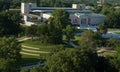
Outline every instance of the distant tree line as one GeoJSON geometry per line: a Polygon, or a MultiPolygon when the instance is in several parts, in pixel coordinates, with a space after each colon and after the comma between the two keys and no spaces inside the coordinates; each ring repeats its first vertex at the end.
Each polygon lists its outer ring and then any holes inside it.
{"type": "Polygon", "coordinates": [[[103,5],[101,12],[102,14],[106,15],[105,25],[110,28],[120,28],[120,9],[115,9],[113,5],[108,4],[104,4],[106,5],[103,5]]]}

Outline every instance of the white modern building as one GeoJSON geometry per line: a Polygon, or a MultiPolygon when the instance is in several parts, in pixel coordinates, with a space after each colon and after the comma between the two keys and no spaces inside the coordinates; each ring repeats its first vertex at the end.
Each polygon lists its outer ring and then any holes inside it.
{"type": "Polygon", "coordinates": [[[68,11],[70,15],[71,23],[76,26],[79,26],[80,29],[96,29],[96,26],[97,28],[99,24],[104,23],[105,17],[104,15],[100,14],[98,14],[88,11],[85,10],[85,5],[83,4],[74,4],[73,3],[72,8],[68,8],[56,7],[38,7],[37,8],[36,3],[21,3],[21,14],[23,15],[23,19],[26,25],[30,26],[30,25],[34,24],[38,24],[38,21],[39,23],[42,19],[42,21],[46,21],[51,15],[52,11],[58,9],[62,9],[68,11]]]}

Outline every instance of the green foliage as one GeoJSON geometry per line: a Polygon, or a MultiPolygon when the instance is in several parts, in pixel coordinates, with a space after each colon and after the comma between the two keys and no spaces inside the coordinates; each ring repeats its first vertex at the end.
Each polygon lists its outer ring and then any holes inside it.
{"type": "Polygon", "coordinates": [[[13,13],[5,12],[0,12],[0,36],[6,36],[13,35],[17,35],[20,31],[20,29],[19,20],[17,20],[20,19],[16,13],[13,15],[13,13]],[[19,19],[15,19],[17,18],[18,18],[19,19]]]}
{"type": "Polygon", "coordinates": [[[74,34],[75,30],[71,25],[67,25],[65,30],[64,31],[64,32],[66,36],[67,41],[71,41],[71,39],[74,39],[74,34]]]}
{"type": "Polygon", "coordinates": [[[97,64],[96,68],[97,66],[97,71],[95,72],[117,72],[119,71],[115,68],[114,64],[116,61],[114,58],[108,57],[99,56],[97,64]]]}
{"type": "Polygon", "coordinates": [[[0,72],[16,72],[17,71],[16,68],[17,65],[15,64],[15,60],[11,59],[8,59],[0,58],[0,72]]]}
{"type": "Polygon", "coordinates": [[[42,68],[44,67],[37,66],[39,67],[34,67],[30,69],[30,72],[44,72],[46,71],[42,68]]]}
{"type": "MultiPolygon", "coordinates": [[[[52,17],[49,18],[46,24],[44,22],[42,25],[38,26],[37,30],[37,32],[35,32],[31,31],[34,33],[36,33],[39,38],[39,41],[40,39],[42,43],[47,43],[58,44],[62,43],[62,39],[63,31],[62,29],[66,28],[67,24],[70,24],[69,17],[69,13],[64,10],[55,10],[54,12],[53,10],[52,17]]],[[[32,30],[36,31],[35,29],[27,29],[29,30],[27,31],[32,30]]],[[[27,32],[27,33],[31,33],[32,32],[27,32]]]]}
{"type": "Polygon", "coordinates": [[[99,24],[98,30],[97,31],[102,34],[108,33],[107,32],[107,27],[103,24],[99,24]]]}
{"type": "Polygon", "coordinates": [[[0,38],[0,58],[9,59],[14,59],[17,63],[18,64],[21,58],[20,52],[21,48],[21,46],[20,45],[14,37],[7,37],[9,38],[4,37],[2,38],[0,38]]]}
{"type": "Polygon", "coordinates": [[[38,30],[37,33],[38,37],[39,35],[39,41],[40,39],[42,43],[47,43],[58,44],[62,42],[62,29],[60,27],[56,26],[53,24],[45,24],[40,26],[39,26],[37,30],[38,30]]]}
{"type": "Polygon", "coordinates": [[[4,11],[9,9],[10,7],[10,0],[0,0],[0,11],[3,11],[4,9],[4,11]]]}
{"type": "Polygon", "coordinates": [[[29,72],[29,70],[22,70],[19,72],[29,72]]]}
{"type": "Polygon", "coordinates": [[[57,45],[53,47],[51,51],[52,54],[54,54],[63,50],[65,50],[65,47],[62,45],[57,45]]]}
{"type": "Polygon", "coordinates": [[[31,3],[29,2],[34,3],[37,1],[35,0],[21,0],[21,2],[31,3]]]}
{"type": "Polygon", "coordinates": [[[32,38],[33,40],[33,38],[36,34],[37,28],[37,26],[33,25],[31,26],[26,28],[25,34],[28,36],[31,36],[32,38]]]}
{"type": "Polygon", "coordinates": [[[66,51],[62,51],[57,53],[53,55],[49,58],[48,59],[46,63],[46,68],[48,72],[57,72],[55,71],[60,72],[95,72],[95,67],[97,59],[95,58],[97,58],[97,54],[95,53],[91,50],[64,50],[66,51]]]}
{"type": "Polygon", "coordinates": [[[107,15],[107,17],[105,22],[105,26],[106,25],[111,28],[120,28],[120,10],[115,10],[111,12],[107,15]]]}
{"type": "Polygon", "coordinates": [[[117,58],[115,62],[114,60],[115,63],[114,64],[115,66],[118,71],[119,72],[120,72],[120,46],[119,44],[116,48],[117,54],[117,58]]]}
{"type": "Polygon", "coordinates": [[[117,45],[119,45],[120,44],[120,40],[115,39],[111,38],[106,41],[106,45],[109,49],[110,46],[111,49],[115,49],[117,45]]]}
{"type": "Polygon", "coordinates": [[[21,46],[20,45],[14,37],[10,37],[6,38],[8,37],[2,37],[4,38],[0,38],[0,72],[16,72],[17,67],[19,67],[19,65],[21,58],[20,52],[21,48],[20,50],[21,46]]]}
{"type": "Polygon", "coordinates": [[[79,44],[80,42],[80,47],[85,48],[83,47],[88,48],[88,47],[91,48],[95,48],[101,44],[102,40],[102,38],[100,34],[96,32],[94,32],[90,30],[83,32],[82,37],[81,35],[80,40],[79,44]]]}
{"type": "Polygon", "coordinates": [[[110,5],[107,4],[103,5],[101,12],[102,14],[107,15],[113,11],[116,10],[110,5]]]}
{"type": "Polygon", "coordinates": [[[94,8],[96,9],[92,10],[96,13],[100,13],[102,8],[99,6],[95,5],[94,8]]]}
{"type": "Polygon", "coordinates": [[[69,14],[67,11],[63,10],[54,10],[52,13],[52,15],[51,20],[53,20],[49,22],[51,22],[55,25],[61,27],[63,28],[61,29],[65,29],[68,24],[72,24],[70,23],[69,14]]]}

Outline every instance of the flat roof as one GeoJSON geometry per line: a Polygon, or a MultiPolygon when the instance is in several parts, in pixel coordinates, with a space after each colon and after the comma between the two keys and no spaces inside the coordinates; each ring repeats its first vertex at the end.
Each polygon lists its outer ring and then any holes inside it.
{"type": "Polygon", "coordinates": [[[55,7],[35,7],[37,8],[33,8],[32,7],[31,12],[43,12],[50,13],[54,10],[60,9],[65,10],[66,10],[70,13],[80,12],[81,13],[88,13],[86,14],[91,13],[92,13],[92,11],[84,10],[77,9],[73,8],[67,8],[55,7]]]}
{"type": "Polygon", "coordinates": [[[61,7],[63,8],[59,7],[37,7],[35,8],[30,9],[33,10],[54,10],[58,9],[69,10],[78,10],[80,9],[70,8],[69,7],[67,8],[61,7]]]}

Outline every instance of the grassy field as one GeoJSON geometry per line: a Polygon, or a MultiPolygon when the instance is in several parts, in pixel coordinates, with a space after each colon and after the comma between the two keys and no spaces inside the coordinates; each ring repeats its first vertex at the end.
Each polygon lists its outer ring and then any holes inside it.
{"type": "Polygon", "coordinates": [[[116,53],[117,52],[105,52],[101,54],[104,56],[115,57],[116,53]]]}
{"type": "Polygon", "coordinates": [[[120,32],[115,32],[116,34],[120,34],[120,32]]]}
{"type": "MultiPolygon", "coordinates": [[[[24,65],[38,62],[42,59],[44,59],[49,58],[47,57],[51,54],[49,53],[43,53],[46,52],[50,52],[54,49],[52,48],[57,48],[55,47],[60,45],[44,44],[43,44],[39,41],[33,40],[35,41],[29,40],[22,42],[21,44],[25,46],[29,46],[27,47],[22,47],[21,51],[22,53],[21,52],[22,56],[21,65],[24,66],[24,65]],[[28,48],[31,47],[33,48],[28,48]],[[33,54],[35,55],[30,55],[33,54]],[[26,53],[28,54],[25,54],[26,53]]],[[[63,44],[59,44],[61,45],[63,44]]]]}
{"type": "Polygon", "coordinates": [[[42,60],[44,60],[48,58],[49,54],[40,54],[40,56],[34,56],[26,55],[22,55],[21,65],[23,66],[36,63],[42,60]]]}
{"type": "Polygon", "coordinates": [[[39,41],[36,41],[29,40],[25,41],[21,44],[24,45],[32,47],[39,48],[40,51],[48,51],[48,52],[52,50],[53,48],[57,46],[57,45],[48,44],[44,44],[39,41]]]}
{"type": "Polygon", "coordinates": [[[35,63],[40,61],[41,59],[38,57],[26,55],[22,55],[21,65],[23,66],[35,63]]]}
{"type": "Polygon", "coordinates": [[[120,28],[108,28],[108,30],[120,30],[120,28]]]}

